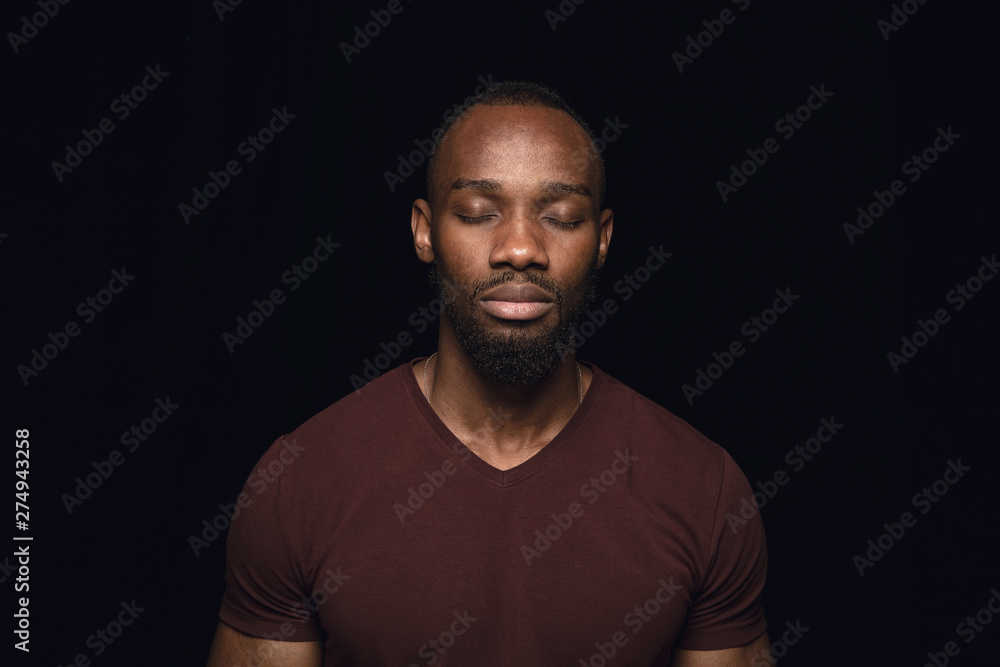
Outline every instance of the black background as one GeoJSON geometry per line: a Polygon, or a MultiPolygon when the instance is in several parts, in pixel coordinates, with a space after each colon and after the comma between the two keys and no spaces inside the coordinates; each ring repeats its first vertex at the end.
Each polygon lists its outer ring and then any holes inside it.
{"type": "MultiPolygon", "coordinates": [[[[1000,282],[989,282],[959,311],[945,297],[1000,249],[996,233],[995,16],[976,6],[929,0],[885,40],[876,22],[893,14],[891,3],[801,3],[705,1],[659,5],[589,0],[552,27],[545,11],[558,11],[557,1],[504,3],[410,2],[348,64],[340,47],[386,3],[244,3],[224,13],[204,2],[69,2],[17,51],[4,39],[5,112],[0,261],[4,289],[4,430],[30,429],[30,529],[9,535],[30,535],[31,656],[3,647],[12,664],[67,665],[83,653],[96,665],[199,665],[207,656],[224,582],[224,534],[195,552],[190,542],[238,493],[254,462],[276,438],[352,390],[351,378],[404,330],[416,338],[391,366],[435,350],[436,325],[418,334],[407,317],[431,300],[409,230],[409,206],[423,191],[423,167],[391,190],[385,177],[484,79],[525,78],[552,85],[600,132],[609,117],[624,129],[607,148],[608,204],[617,216],[603,291],[620,306],[578,354],[685,419],[731,452],[753,484],[784,469],[791,477],[762,507],[771,555],[765,605],[773,642],[789,621],[810,628],[780,662],[791,665],[920,665],[951,640],[962,649],[951,665],[995,665],[1000,629],[995,621],[967,645],[955,626],[984,607],[1000,581],[996,553],[997,310],[1000,282]],[[702,394],[689,403],[680,389],[740,335],[741,325],[770,306],[779,287],[801,298],[702,394]],[[289,297],[231,354],[221,336],[278,287],[289,297]],[[781,148],[724,203],[715,185],[770,136],[781,148]],[[896,373],[886,357],[941,307],[952,319],[896,373]],[[887,212],[851,243],[843,228],[896,178],[908,187],[887,212]],[[737,18],[680,73],[671,55],[728,7],[737,18]],[[187,224],[177,207],[235,158],[243,170],[187,224]],[[853,560],[907,510],[917,523],[861,576],[853,560]],[[901,164],[931,144],[941,126],[962,136],[914,183],[901,173],[901,164]],[[296,118],[249,164],[236,147],[284,106],[296,118]],[[107,116],[116,126],[61,182],[51,166],[107,116]],[[661,245],[674,256],[626,301],[611,287],[661,245]],[[317,236],[341,245],[298,290],[290,291],[280,276],[314,250],[317,236]],[[136,278],[89,324],[75,310],[123,267],[136,278]],[[821,85],[834,94],[791,138],[783,138],[773,126],[821,85]],[[796,473],[784,457],[831,417],[845,427],[796,473]],[[70,514],[63,498],[117,448],[125,461],[70,514]],[[910,501],[958,459],[972,468],[924,515],[910,501]],[[166,398],[181,406],[132,453],[118,439],[166,398]],[[72,319],[82,330],[26,384],[18,370],[72,319]],[[99,656],[87,640],[133,599],[145,611],[99,656]],[[123,120],[109,106],[157,65],[169,75],[123,120]]],[[[15,541],[0,552],[6,638],[14,626],[15,541]]],[[[16,0],[0,14],[5,35],[40,9],[35,2],[16,0]]],[[[14,492],[13,453],[4,489],[14,492]]]]}

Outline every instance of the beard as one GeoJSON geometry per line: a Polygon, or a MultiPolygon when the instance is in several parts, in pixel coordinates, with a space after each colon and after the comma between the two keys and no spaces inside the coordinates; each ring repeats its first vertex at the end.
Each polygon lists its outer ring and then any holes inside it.
{"type": "Polygon", "coordinates": [[[455,329],[459,343],[475,369],[485,377],[499,385],[521,387],[534,386],[546,378],[571,349],[570,340],[586,312],[596,300],[600,271],[595,265],[588,274],[582,296],[574,302],[567,303],[565,291],[543,274],[528,271],[521,280],[516,271],[506,271],[483,281],[465,287],[442,275],[435,260],[430,267],[429,282],[443,305],[443,313],[455,329]],[[485,291],[509,282],[534,284],[554,296],[558,321],[541,329],[538,321],[505,321],[508,331],[498,332],[487,329],[485,318],[475,302],[485,291]]]}

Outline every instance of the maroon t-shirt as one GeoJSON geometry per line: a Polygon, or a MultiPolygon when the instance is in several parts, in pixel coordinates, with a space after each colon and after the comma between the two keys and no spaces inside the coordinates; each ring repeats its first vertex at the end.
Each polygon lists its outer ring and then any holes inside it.
{"type": "MultiPolygon", "coordinates": [[[[291,641],[324,640],[326,665],[437,665],[516,666],[668,664],[671,648],[720,649],[749,643],[767,629],[760,601],[766,572],[766,546],[759,514],[746,511],[753,491],[730,455],[679,418],[593,366],[593,381],[581,405],[562,431],[534,457],[505,472],[488,465],[460,443],[429,406],[408,364],[403,364],[326,409],[271,446],[247,481],[227,542],[227,586],[219,618],[246,635],[291,641]]],[[[496,429],[503,416],[498,413],[483,428],[496,429]]]]}

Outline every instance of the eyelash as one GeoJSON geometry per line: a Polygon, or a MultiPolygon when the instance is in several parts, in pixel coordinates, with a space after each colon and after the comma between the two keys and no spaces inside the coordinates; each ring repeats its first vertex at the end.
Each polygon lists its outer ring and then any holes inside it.
{"type": "MultiPolygon", "coordinates": [[[[575,228],[583,222],[582,220],[566,222],[549,217],[544,219],[559,227],[570,229],[575,228]]],[[[472,224],[476,224],[484,222],[495,216],[490,215],[475,217],[464,216],[456,214],[459,219],[466,223],[472,224]]]]}
{"type": "Polygon", "coordinates": [[[477,217],[472,217],[464,216],[456,214],[459,219],[466,223],[475,224],[483,222],[493,217],[489,215],[477,217]]]}

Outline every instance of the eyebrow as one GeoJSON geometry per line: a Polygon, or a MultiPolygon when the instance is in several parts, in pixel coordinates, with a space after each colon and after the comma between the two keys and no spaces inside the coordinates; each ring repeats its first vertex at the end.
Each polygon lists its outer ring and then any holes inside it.
{"type": "Polygon", "coordinates": [[[560,182],[546,182],[542,184],[541,189],[544,193],[551,195],[577,195],[592,198],[592,194],[589,188],[585,184],[579,183],[575,184],[560,182]]]}
{"type": "MultiPolygon", "coordinates": [[[[550,182],[543,182],[540,188],[543,193],[552,196],[575,195],[592,198],[591,190],[584,184],[580,183],[550,182]]],[[[497,194],[503,191],[502,183],[493,179],[472,180],[459,178],[452,185],[450,190],[457,191],[470,190],[490,194],[497,194]]]]}
{"type": "Polygon", "coordinates": [[[485,193],[497,193],[502,192],[503,188],[502,184],[498,181],[491,179],[472,180],[459,178],[451,185],[451,190],[470,190],[485,193]]]}

